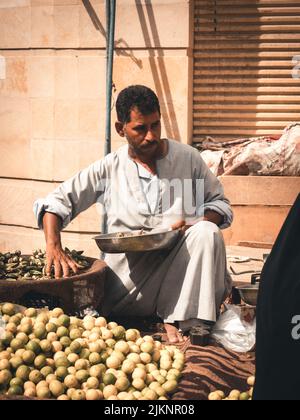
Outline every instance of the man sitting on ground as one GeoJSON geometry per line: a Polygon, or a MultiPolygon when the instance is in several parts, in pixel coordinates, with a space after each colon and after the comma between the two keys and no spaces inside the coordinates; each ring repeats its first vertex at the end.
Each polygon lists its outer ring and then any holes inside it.
{"type": "Polygon", "coordinates": [[[107,216],[108,233],[124,232],[142,229],[147,230],[164,227],[182,230],[182,235],[173,249],[140,253],[112,254],[106,255],[105,260],[110,268],[105,288],[105,297],[102,310],[104,315],[139,316],[157,315],[163,320],[169,341],[174,343],[183,341],[181,331],[185,331],[205,321],[212,325],[216,320],[220,306],[230,289],[230,280],[227,274],[225,245],[219,228],[229,227],[233,219],[229,202],[225,197],[221,183],[211,172],[202,159],[198,151],[192,147],[161,137],[161,113],[158,98],[152,90],[143,86],[130,86],[119,94],[116,105],[118,120],[115,125],[118,134],[126,139],[128,143],[115,152],[96,162],[59,186],[53,193],[35,203],[34,209],[40,228],[44,229],[47,246],[47,273],[54,263],[56,277],[69,276],[70,270],[77,272],[76,263],[65,254],[62,247],[60,233],[72,219],[95,203],[102,200],[107,216]]]}

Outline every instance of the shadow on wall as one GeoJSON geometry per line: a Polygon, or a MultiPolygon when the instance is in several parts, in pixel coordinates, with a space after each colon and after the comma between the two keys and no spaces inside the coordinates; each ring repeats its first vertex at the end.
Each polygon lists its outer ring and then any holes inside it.
{"type": "MultiPolygon", "coordinates": [[[[162,117],[166,130],[166,134],[168,138],[176,139],[180,138],[179,128],[173,103],[172,95],[168,79],[166,66],[164,60],[164,53],[160,43],[159,35],[154,15],[153,8],[150,0],[144,6],[137,0],[135,0],[145,44],[149,50],[149,60],[156,92],[161,101],[162,117]],[[148,26],[146,17],[148,17],[149,24],[148,26]],[[150,42],[153,38],[153,44],[150,42]]],[[[141,70],[143,68],[142,61],[135,57],[133,51],[122,37],[121,38],[115,41],[116,54],[130,58],[141,70]]],[[[101,23],[97,14],[93,6],[89,0],[82,0],[84,6],[96,30],[100,32],[103,37],[106,38],[106,31],[101,23]]]]}
{"type": "MultiPolygon", "coordinates": [[[[123,38],[119,38],[121,39],[115,40],[115,48],[119,48],[114,52],[118,55],[126,56],[132,60],[139,68],[142,68],[142,61],[136,58],[134,55],[132,50],[123,38]],[[126,52],[125,50],[121,49],[126,49],[126,52]]],[[[94,8],[90,2],[89,0],[82,0],[84,6],[87,12],[90,17],[95,29],[101,33],[106,40],[107,37],[106,31],[105,29],[101,23],[97,14],[94,8]]]]}
{"type": "Polygon", "coordinates": [[[161,101],[162,112],[162,116],[166,130],[167,138],[179,139],[180,137],[178,124],[172,98],[170,86],[168,79],[166,66],[164,60],[164,53],[160,43],[159,35],[154,15],[153,8],[150,0],[146,4],[146,12],[148,16],[150,30],[148,30],[147,25],[146,16],[143,7],[138,0],[135,0],[138,13],[143,34],[146,46],[149,48],[149,59],[152,73],[155,85],[156,92],[161,101]],[[156,57],[155,50],[152,48],[156,48],[158,52],[158,60],[156,57]],[[154,45],[151,44],[151,35],[153,40],[154,45]]]}
{"type": "Polygon", "coordinates": [[[106,32],[100,21],[96,12],[89,0],[82,0],[82,2],[87,12],[90,17],[93,24],[96,30],[97,30],[102,34],[105,39],[106,37],[106,32]]]}

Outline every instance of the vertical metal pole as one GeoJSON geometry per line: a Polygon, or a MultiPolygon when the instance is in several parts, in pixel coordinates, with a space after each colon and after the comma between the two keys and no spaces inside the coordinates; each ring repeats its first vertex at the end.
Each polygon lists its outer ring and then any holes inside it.
{"type": "MultiPolygon", "coordinates": [[[[111,151],[111,119],[112,97],[112,90],[113,84],[112,80],[113,74],[114,43],[115,39],[115,27],[116,5],[116,0],[106,0],[106,14],[107,30],[106,57],[107,61],[106,72],[106,120],[105,141],[105,145],[104,156],[108,155],[111,151]]],[[[101,232],[103,234],[107,233],[107,218],[106,213],[103,217],[102,228],[101,232]]],[[[102,253],[102,259],[104,256],[102,253]]]]}
{"type": "Polygon", "coordinates": [[[109,44],[110,28],[110,24],[111,6],[111,2],[110,0],[106,0],[106,77],[108,74],[108,67],[109,61],[108,57],[109,53],[108,54],[109,48],[109,44]]]}
{"type": "Polygon", "coordinates": [[[112,0],[107,2],[106,7],[107,13],[109,13],[109,19],[107,17],[107,21],[109,20],[109,26],[107,29],[107,35],[108,39],[107,48],[107,72],[106,99],[106,124],[105,147],[105,156],[111,152],[111,118],[112,96],[112,89],[113,65],[114,51],[115,29],[116,1],[117,0],[112,0]]]}

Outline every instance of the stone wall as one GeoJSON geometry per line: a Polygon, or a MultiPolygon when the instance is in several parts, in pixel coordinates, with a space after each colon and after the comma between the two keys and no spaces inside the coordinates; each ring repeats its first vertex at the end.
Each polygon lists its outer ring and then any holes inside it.
{"type": "Polygon", "coordinates": [[[231,245],[235,245],[261,247],[272,247],[286,218],[300,191],[300,177],[254,176],[226,176],[221,179],[226,195],[230,199],[234,214],[234,221],[231,227],[223,232],[226,244],[231,245]]]}
{"type": "MultiPolygon", "coordinates": [[[[17,248],[27,253],[36,248],[45,246],[43,233],[37,230],[32,210],[33,202],[53,190],[56,185],[103,156],[105,127],[106,25],[105,0],[0,0],[0,233],[0,252],[17,248]]],[[[114,69],[115,99],[119,91],[131,83],[145,84],[153,88],[159,95],[162,107],[163,135],[187,143],[192,143],[193,63],[193,0],[117,0],[116,33],[114,69]]],[[[232,202],[235,213],[234,225],[224,233],[227,244],[250,243],[273,243],[290,208],[300,189],[299,179],[244,177],[227,177],[222,180],[226,194],[232,202]]],[[[65,246],[83,249],[91,256],[99,256],[99,251],[91,239],[93,235],[99,233],[101,224],[98,209],[94,206],[74,220],[62,235],[65,246]]],[[[112,147],[114,151],[124,143],[113,130],[112,135],[112,147]]],[[[114,108],[111,121],[115,120],[114,108]]]]}

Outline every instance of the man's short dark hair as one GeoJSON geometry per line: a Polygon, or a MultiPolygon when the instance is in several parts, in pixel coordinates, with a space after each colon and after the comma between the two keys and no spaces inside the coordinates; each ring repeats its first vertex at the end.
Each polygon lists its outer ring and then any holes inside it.
{"type": "Polygon", "coordinates": [[[130,115],[131,111],[135,108],[143,115],[148,115],[154,113],[158,111],[160,115],[160,106],[158,98],[156,94],[149,88],[145,86],[139,85],[134,85],[126,88],[119,93],[116,104],[116,109],[117,113],[118,121],[124,124],[130,122],[130,115]]]}

